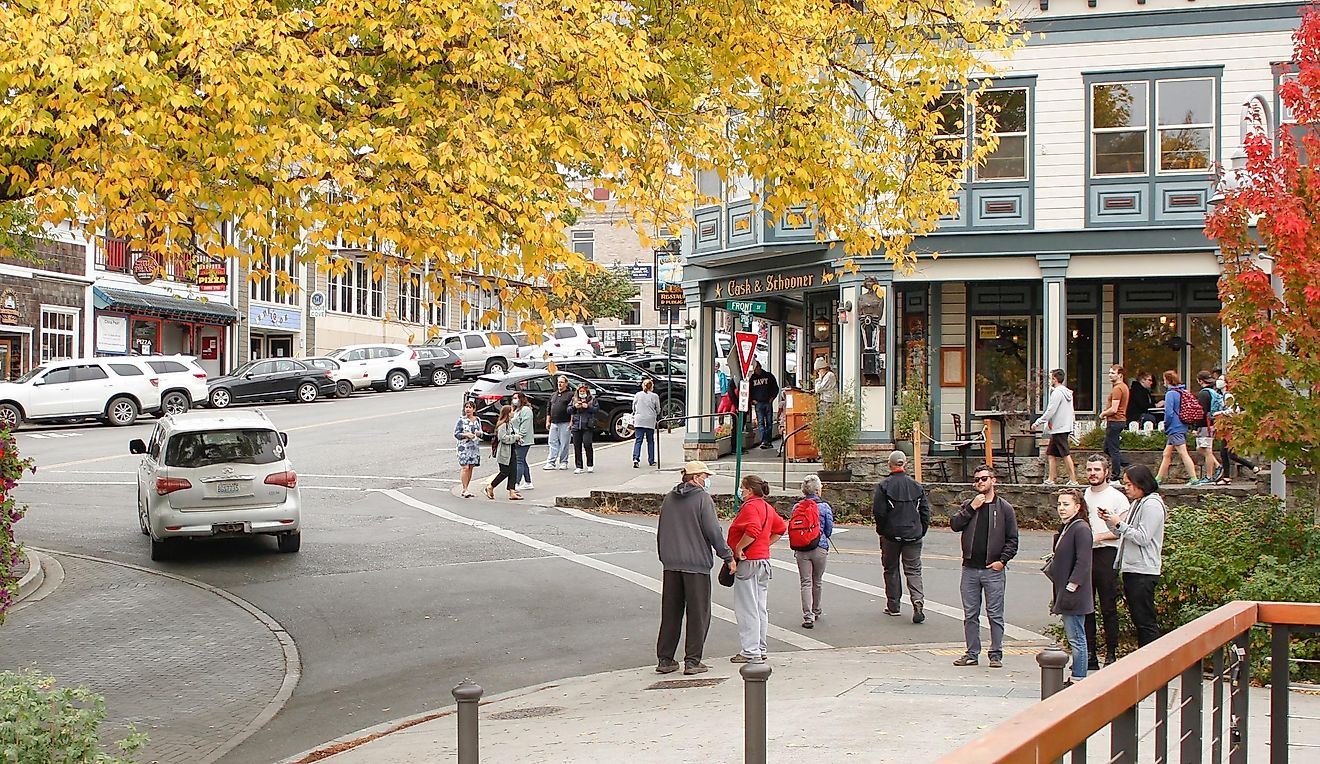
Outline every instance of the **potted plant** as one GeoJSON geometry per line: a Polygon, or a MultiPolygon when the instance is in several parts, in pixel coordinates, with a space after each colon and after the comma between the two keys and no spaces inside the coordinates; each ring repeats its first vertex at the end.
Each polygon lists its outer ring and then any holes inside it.
{"type": "Polygon", "coordinates": [[[895,447],[911,458],[915,455],[914,432],[917,424],[925,421],[928,416],[929,397],[927,389],[918,375],[911,374],[899,395],[899,401],[894,411],[895,447]]]}
{"type": "Polygon", "coordinates": [[[841,393],[835,403],[822,407],[810,428],[814,442],[819,453],[823,468],[817,473],[822,482],[846,482],[852,480],[852,473],[844,461],[859,437],[861,429],[861,413],[859,405],[851,393],[841,393]]]}
{"type": "Polygon", "coordinates": [[[729,421],[718,425],[714,432],[717,448],[717,452],[719,456],[731,454],[733,450],[732,439],[733,425],[729,421]]]}

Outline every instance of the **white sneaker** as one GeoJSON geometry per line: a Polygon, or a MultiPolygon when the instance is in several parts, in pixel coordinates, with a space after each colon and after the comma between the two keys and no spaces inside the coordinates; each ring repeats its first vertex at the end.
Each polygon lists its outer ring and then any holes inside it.
{"type": "Polygon", "coordinates": [[[558,466],[559,471],[560,470],[566,470],[570,467],[569,466],[567,462],[561,462],[558,466]]]}
{"type": "Polygon", "coordinates": [[[581,468],[575,468],[574,470],[574,474],[581,474],[585,471],[581,468]]]}
{"type": "Polygon", "coordinates": [[[586,472],[590,473],[594,472],[594,466],[589,466],[586,468],[586,472]]]}
{"type": "Polygon", "coordinates": [[[554,462],[547,462],[543,467],[543,471],[548,471],[555,470],[556,466],[554,462]]]}
{"type": "Polygon", "coordinates": [[[516,486],[516,490],[530,490],[534,488],[534,486],[531,482],[523,481],[516,486]]]}

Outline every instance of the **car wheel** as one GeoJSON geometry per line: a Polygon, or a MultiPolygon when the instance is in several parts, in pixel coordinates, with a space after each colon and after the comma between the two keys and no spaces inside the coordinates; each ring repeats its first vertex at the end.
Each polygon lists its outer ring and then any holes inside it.
{"type": "Polygon", "coordinates": [[[319,395],[317,387],[314,383],[306,382],[297,387],[297,401],[304,403],[309,403],[315,401],[319,395]]]}
{"type": "Polygon", "coordinates": [[[300,549],[300,543],[301,539],[300,532],[293,532],[276,536],[278,550],[283,553],[297,553],[300,549]]]}
{"type": "Polygon", "coordinates": [[[176,415],[186,413],[190,410],[190,399],[188,395],[179,391],[172,391],[167,393],[162,399],[161,407],[162,415],[176,415]]]}
{"type": "Polygon", "coordinates": [[[450,380],[450,375],[449,371],[443,368],[438,368],[432,371],[431,380],[432,384],[437,387],[447,385],[450,380]]]}
{"type": "Polygon", "coordinates": [[[219,409],[227,408],[231,404],[232,400],[230,392],[222,387],[212,391],[209,397],[209,402],[211,407],[219,409]]]}
{"type": "Polygon", "coordinates": [[[634,435],[634,429],[628,422],[626,416],[628,412],[621,410],[611,416],[608,430],[608,434],[618,440],[624,440],[631,439],[634,435]]]}
{"type": "Polygon", "coordinates": [[[486,372],[490,374],[503,374],[508,370],[507,362],[502,359],[495,359],[488,362],[486,368],[486,372]]]}
{"type": "Polygon", "coordinates": [[[145,507],[140,496],[138,497],[138,510],[141,534],[145,535],[150,535],[149,526],[145,507]]]}
{"type": "Polygon", "coordinates": [[[105,413],[105,419],[111,426],[124,426],[133,424],[137,419],[139,412],[138,406],[132,399],[120,396],[111,400],[107,406],[105,413]]]}
{"type": "Polygon", "coordinates": [[[7,404],[0,404],[0,428],[8,430],[16,430],[22,423],[22,416],[20,411],[16,405],[5,403],[7,404]]]}
{"type": "Polygon", "coordinates": [[[353,386],[351,382],[347,380],[339,380],[336,385],[336,396],[340,398],[345,398],[350,397],[353,391],[353,386]]]}
{"type": "Polygon", "coordinates": [[[151,551],[150,558],[154,561],[162,561],[170,559],[173,555],[174,545],[170,540],[157,540],[153,538],[151,541],[151,551]]]}
{"type": "Polygon", "coordinates": [[[402,371],[396,370],[389,373],[386,380],[386,386],[389,391],[394,392],[399,392],[405,390],[408,385],[408,375],[402,371]]]}

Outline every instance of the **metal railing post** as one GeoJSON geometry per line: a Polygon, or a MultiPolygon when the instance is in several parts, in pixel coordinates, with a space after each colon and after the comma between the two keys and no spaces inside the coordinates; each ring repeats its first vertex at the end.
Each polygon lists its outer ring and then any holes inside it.
{"type": "Polygon", "coordinates": [[[1046,699],[1062,690],[1064,685],[1064,672],[1068,659],[1067,653],[1056,645],[1044,649],[1037,654],[1036,659],[1041,670],[1040,689],[1040,695],[1042,700],[1046,699]]]}
{"type": "Polygon", "coordinates": [[[1111,752],[1110,761],[1114,764],[1137,764],[1138,729],[1137,706],[1132,706],[1119,714],[1110,722],[1111,740],[1111,752]]]}
{"type": "Polygon", "coordinates": [[[739,671],[744,681],[745,731],[745,764],[767,764],[767,724],[766,719],[767,685],[771,672],[771,667],[765,662],[744,664],[739,671]]]}
{"type": "Polygon", "coordinates": [[[1230,764],[1247,764],[1248,724],[1250,676],[1250,663],[1249,659],[1250,633],[1246,631],[1234,640],[1234,660],[1232,671],[1233,678],[1230,688],[1230,735],[1229,758],[1230,764]]]}
{"type": "Polygon", "coordinates": [[[1286,764],[1289,760],[1289,719],[1290,647],[1291,629],[1289,625],[1274,623],[1271,628],[1271,653],[1270,760],[1271,764],[1286,764]]]}
{"type": "Polygon", "coordinates": [[[1199,662],[1182,672],[1181,681],[1182,701],[1180,711],[1181,730],[1180,735],[1180,764],[1201,764],[1203,751],[1202,738],[1204,725],[1203,714],[1203,684],[1201,666],[1199,662]]]}
{"type": "Polygon", "coordinates": [[[451,691],[457,703],[457,730],[458,734],[457,755],[458,764],[479,764],[479,754],[478,704],[484,692],[482,688],[469,679],[465,679],[451,691]]]}

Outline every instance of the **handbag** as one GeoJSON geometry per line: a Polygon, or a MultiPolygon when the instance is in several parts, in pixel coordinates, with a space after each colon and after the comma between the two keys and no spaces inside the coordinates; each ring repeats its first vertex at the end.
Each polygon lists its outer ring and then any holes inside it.
{"type": "Polygon", "coordinates": [[[729,587],[733,586],[735,579],[735,574],[730,568],[728,561],[722,563],[721,569],[717,575],[717,580],[722,586],[729,587]]]}

